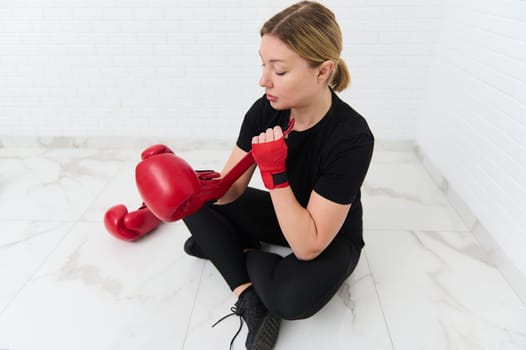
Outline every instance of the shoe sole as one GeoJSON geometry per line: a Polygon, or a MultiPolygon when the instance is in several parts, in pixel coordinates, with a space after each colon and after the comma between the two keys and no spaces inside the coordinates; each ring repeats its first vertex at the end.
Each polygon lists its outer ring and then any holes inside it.
{"type": "Polygon", "coordinates": [[[253,345],[252,350],[271,350],[273,349],[278,337],[280,327],[281,319],[273,315],[268,314],[264,319],[255,337],[253,345]]]}

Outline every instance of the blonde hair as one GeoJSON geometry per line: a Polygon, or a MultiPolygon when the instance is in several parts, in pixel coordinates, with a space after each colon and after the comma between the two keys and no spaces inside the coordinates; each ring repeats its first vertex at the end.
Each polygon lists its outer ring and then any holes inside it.
{"type": "Polygon", "coordinates": [[[335,67],[328,83],[330,87],[336,91],[342,91],[350,85],[350,74],[346,64],[340,56],[342,49],[342,34],[333,12],[319,3],[310,1],[301,1],[283,10],[264,23],[260,31],[261,36],[268,34],[277,37],[287,45],[301,57],[307,60],[314,68],[328,60],[335,62],[335,67]]]}

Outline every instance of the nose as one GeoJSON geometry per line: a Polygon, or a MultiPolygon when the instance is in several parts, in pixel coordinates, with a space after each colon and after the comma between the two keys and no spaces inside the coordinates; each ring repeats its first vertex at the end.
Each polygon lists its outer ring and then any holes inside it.
{"type": "Polygon", "coordinates": [[[259,84],[261,87],[268,88],[272,87],[272,83],[270,79],[268,71],[265,69],[263,69],[260,79],[259,84]]]}

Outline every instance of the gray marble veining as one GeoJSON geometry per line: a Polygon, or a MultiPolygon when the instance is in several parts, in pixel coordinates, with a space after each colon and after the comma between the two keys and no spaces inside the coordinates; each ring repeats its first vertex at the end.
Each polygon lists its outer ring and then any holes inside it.
{"type": "MultiPolygon", "coordinates": [[[[141,203],[134,182],[134,170],[143,145],[120,149],[109,149],[72,146],[68,140],[43,140],[32,148],[0,147],[0,222],[0,349],[203,349],[226,349],[239,324],[234,317],[213,328],[212,324],[227,313],[235,301],[225,282],[209,262],[184,255],[182,246],[189,233],[181,222],[165,224],[145,239],[134,243],[118,241],[105,232],[102,220],[106,208],[122,202],[132,210],[141,203]]],[[[368,349],[372,350],[451,349],[526,349],[526,309],[501,272],[501,256],[489,245],[480,243],[479,238],[450,205],[448,195],[422,165],[422,157],[407,147],[400,151],[390,151],[384,147],[376,151],[363,191],[366,245],[357,268],[329,303],[313,317],[298,321],[284,321],[276,349],[368,349]]],[[[220,169],[231,151],[227,144],[194,143],[192,147],[174,143],[173,149],[195,168],[220,169]]],[[[243,348],[246,326],[236,342],[236,348],[243,348]]],[[[256,176],[252,185],[261,186],[261,180],[256,176]]],[[[285,255],[288,250],[269,247],[285,255]]]]}

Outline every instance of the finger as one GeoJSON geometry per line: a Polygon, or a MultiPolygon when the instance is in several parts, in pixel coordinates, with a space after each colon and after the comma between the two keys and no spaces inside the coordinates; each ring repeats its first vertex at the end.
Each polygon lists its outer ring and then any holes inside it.
{"type": "Polygon", "coordinates": [[[283,132],[281,127],[279,126],[275,126],[273,130],[274,134],[274,139],[277,140],[283,137],[283,132]]]}
{"type": "Polygon", "coordinates": [[[259,136],[259,143],[265,143],[266,141],[266,133],[262,132],[259,136]]]}
{"type": "Polygon", "coordinates": [[[268,130],[267,128],[266,135],[266,141],[269,142],[274,141],[274,130],[270,128],[268,130]]]}
{"type": "Polygon", "coordinates": [[[259,143],[259,136],[254,136],[252,139],[252,144],[256,144],[259,143]]]}

